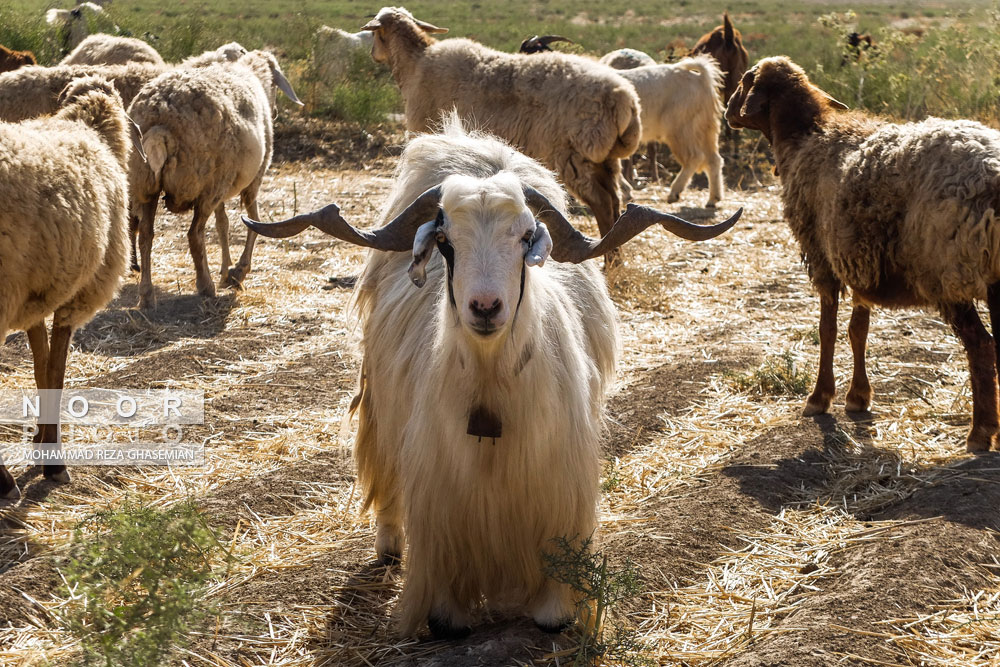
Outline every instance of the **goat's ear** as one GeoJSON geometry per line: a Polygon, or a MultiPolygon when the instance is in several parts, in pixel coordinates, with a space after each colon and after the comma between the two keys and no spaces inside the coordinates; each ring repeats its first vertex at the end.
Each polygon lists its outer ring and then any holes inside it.
{"type": "Polygon", "coordinates": [[[361,31],[374,31],[379,29],[383,26],[378,18],[373,18],[373,19],[361,27],[361,31]]]}
{"type": "Polygon", "coordinates": [[[553,242],[550,234],[545,224],[540,221],[536,221],[536,228],[531,240],[529,248],[524,257],[524,263],[528,266],[543,266],[551,251],[553,246],[553,242]]]}
{"type": "Polygon", "coordinates": [[[426,267],[435,247],[439,231],[439,220],[435,219],[420,226],[414,236],[413,249],[413,260],[408,269],[408,274],[411,280],[418,288],[423,286],[426,281],[426,267]]]}
{"type": "Polygon", "coordinates": [[[837,110],[848,110],[849,108],[847,105],[839,101],[823,91],[820,91],[825,98],[830,107],[837,110]]]}

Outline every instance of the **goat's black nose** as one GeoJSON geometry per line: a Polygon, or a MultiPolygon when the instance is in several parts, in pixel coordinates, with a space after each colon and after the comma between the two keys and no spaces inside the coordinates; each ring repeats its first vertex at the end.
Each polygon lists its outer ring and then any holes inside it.
{"type": "Polygon", "coordinates": [[[476,299],[472,299],[469,304],[469,308],[471,313],[478,318],[489,320],[498,314],[502,307],[502,301],[496,298],[491,304],[487,304],[476,299]]]}

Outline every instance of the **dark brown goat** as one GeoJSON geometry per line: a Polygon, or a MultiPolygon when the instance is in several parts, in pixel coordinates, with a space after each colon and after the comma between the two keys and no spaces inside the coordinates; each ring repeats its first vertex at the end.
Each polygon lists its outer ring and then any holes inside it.
{"type": "Polygon", "coordinates": [[[723,86],[720,92],[724,106],[735,90],[749,63],[749,53],[743,45],[740,31],[733,26],[727,11],[723,17],[723,24],[701,37],[691,51],[689,55],[694,55],[704,53],[712,56],[718,61],[720,68],[724,73],[723,86]]]}
{"type": "Polygon", "coordinates": [[[0,44],[0,72],[6,72],[16,70],[27,65],[36,65],[37,61],[33,53],[29,51],[14,51],[0,44]]]}

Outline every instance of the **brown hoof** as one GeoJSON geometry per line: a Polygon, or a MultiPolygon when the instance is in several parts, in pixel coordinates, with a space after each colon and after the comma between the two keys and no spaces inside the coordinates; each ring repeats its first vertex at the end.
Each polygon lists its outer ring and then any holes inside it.
{"type": "Polygon", "coordinates": [[[816,399],[810,397],[803,409],[802,416],[807,417],[827,413],[831,407],[832,399],[816,399]]]}
{"type": "Polygon", "coordinates": [[[432,614],[428,618],[428,627],[435,638],[441,640],[457,640],[467,638],[471,633],[471,627],[463,625],[461,626],[452,625],[450,621],[436,616],[432,614]]]}

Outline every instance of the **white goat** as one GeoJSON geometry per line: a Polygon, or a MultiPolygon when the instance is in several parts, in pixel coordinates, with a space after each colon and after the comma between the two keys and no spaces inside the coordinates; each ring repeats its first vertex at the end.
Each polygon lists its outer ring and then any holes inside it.
{"type": "Polygon", "coordinates": [[[454,115],[442,135],[420,135],[405,148],[383,220],[392,220],[374,232],[358,231],[343,220],[336,205],[270,225],[243,220],[263,236],[288,237],[312,225],[341,239],[375,249],[364,269],[356,296],[363,325],[363,362],[356,408],[359,418],[356,453],[366,507],[374,507],[377,518],[376,550],[381,562],[397,562],[408,539],[407,576],[398,609],[403,631],[414,632],[425,620],[437,637],[468,634],[475,610],[482,603],[526,608],[543,630],[559,630],[572,616],[574,601],[568,587],[544,578],[542,558],[554,538],[584,539],[595,531],[604,393],[614,374],[618,350],[617,317],[601,274],[586,259],[600,256],[656,222],[691,241],[713,237],[728,229],[739,216],[707,228],[643,207],[630,206],[601,242],[584,237],[565,220],[566,196],[551,172],[493,136],[467,135],[454,115]]]}
{"type": "MultiPolygon", "coordinates": [[[[642,142],[661,142],[667,144],[681,168],[671,185],[667,201],[676,202],[694,174],[700,171],[707,171],[709,185],[709,198],[706,206],[713,207],[724,195],[724,182],[722,176],[723,159],[719,153],[718,144],[723,108],[717,92],[723,81],[723,75],[716,62],[711,56],[699,55],[671,64],[652,65],[622,70],[617,72],[635,87],[641,103],[642,142]]],[[[654,179],[658,181],[658,168],[653,158],[654,179]]]]}
{"type": "Polygon", "coordinates": [[[118,28],[107,16],[100,4],[92,2],[82,2],[70,10],[56,9],[49,9],[46,13],[46,23],[55,30],[57,42],[63,53],[67,53],[76,47],[90,34],[97,32],[117,32],[118,28]]]}
{"type": "Polygon", "coordinates": [[[362,31],[355,33],[349,33],[337,28],[333,28],[324,25],[317,29],[314,38],[312,57],[312,72],[319,81],[330,84],[335,83],[343,79],[350,66],[354,55],[371,49],[373,41],[373,34],[368,31],[362,31]]]}

